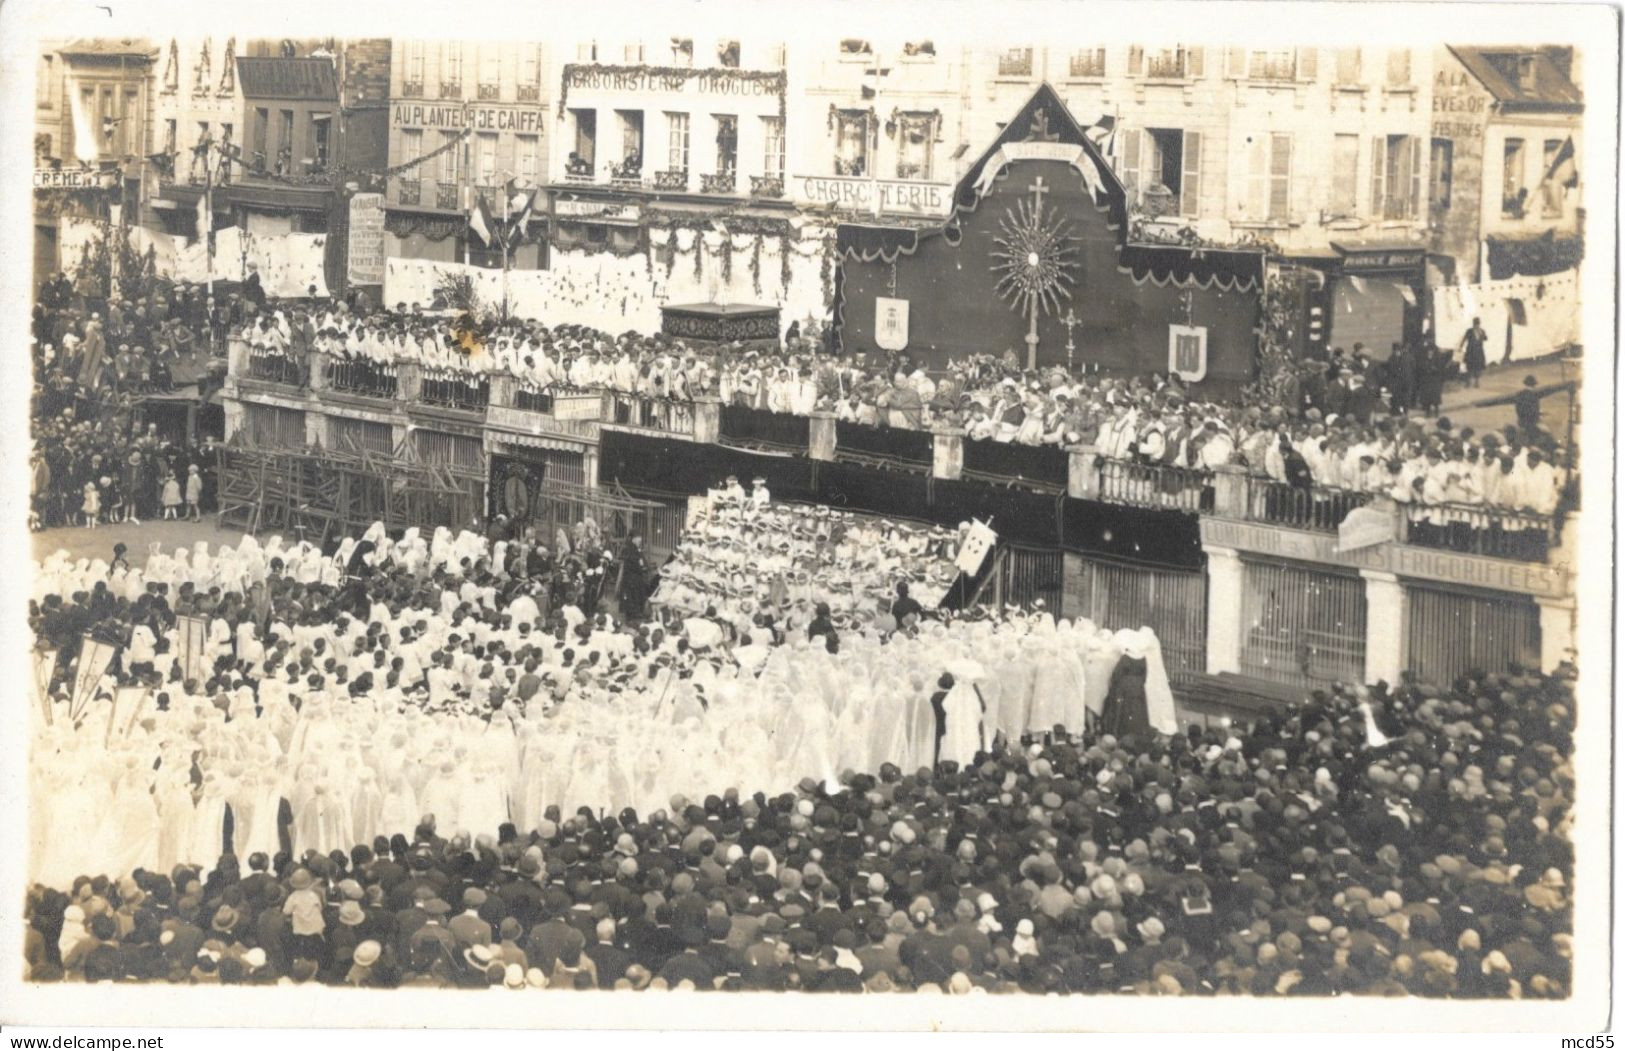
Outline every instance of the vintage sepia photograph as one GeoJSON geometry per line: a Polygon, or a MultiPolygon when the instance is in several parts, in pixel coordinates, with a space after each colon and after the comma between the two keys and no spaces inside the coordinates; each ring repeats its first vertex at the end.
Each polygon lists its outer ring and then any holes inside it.
{"type": "Polygon", "coordinates": [[[627,5],[607,11],[310,9],[32,7],[6,18],[7,280],[8,642],[5,1021],[138,1024],[131,1005],[257,1006],[219,1024],[564,1024],[586,1004],[618,1026],[685,993],[757,993],[727,1026],[1065,1028],[1157,1025],[1250,1027],[1337,1028],[1359,997],[1457,1029],[1608,1017],[1618,12],[1547,4],[936,4],[885,13],[822,1],[795,6],[627,5]]]}

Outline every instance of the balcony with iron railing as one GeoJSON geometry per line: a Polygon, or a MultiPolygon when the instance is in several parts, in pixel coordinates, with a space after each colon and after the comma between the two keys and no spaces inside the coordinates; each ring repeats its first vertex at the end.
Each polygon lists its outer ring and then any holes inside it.
{"type": "Polygon", "coordinates": [[[395,399],[399,389],[399,372],[395,365],[361,358],[328,357],[325,371],[325,387],[330,390],[380,399],[395,399]]]}
{"type": "Polygon", "coordinates": [[[247,363],[247,378],[262,382],[303,389],[306,384],[304,365],[296,356],[272,350],[264,346],[249,349],[247,363]]]}
{"type": "Polygon", "coordinates": [[[463,99],[463,85],[460,81],[442,81],[439,86],[439,97],[443,99],[463,99]]]}
{"type": "Polygon", "coordinates": [[[437,209],[454,210],[460,208],[458,186],[454,183],[444,181],[437,184],[435,199],[437,209]]]}
{"type": "Polygon", "coordinates": [[[709,194],[732,194],[736,192],[737,184],[736,174],[732,169],[723,172],[711,173],[701,173],[701,192],[709,194]]]}
{"type": "Polygon", "coordinates": [[[415,81],[404,81],[401,86],[400,91],[400,96],[404,98],[419,98],[423,97],[424,91],[424,83],[420,80],[415,81]]]}
{"type": "Polygon", "coordinates": [[[1558,543],[1562,522],[1557,516],[1527,510],[1474,504],[1443,503],[1409,505],[1403,508],[1401,540],[1415,546],[1528,562],[1545,562],[1550,552],[1558,543]]]}
{"type": "Polygon", "coordinates": [[[1254,521],[1274,523],[1295,528],[1334,533],[1350,511],[1371,503],[1372,494],[1362,491],[1313,486],[1306,488],[1294,486],[1265,477],[1250,476],[1246,478],[1247,493],[1246,516],[1254,521]]]}
{"type": "Polygon", "coordinates": [[[1183,52],[1172,54],[1155,54],[1146,56],[1145,75],[1148,79],[1181,80],[1188,78],[1188,69],[1187,56],[1183,52]]]}
{"type": "Polygon", "coordinates": [[[1141,507],[1196,511],[1211,509],[1213,505],[1212,475],[1210,471],[1157,463],[1148,463],[1102,458],[1096,461],[1098,498],[1105,502],[1141,507]]]}
{"type": "Polygon", "coordinates": [[[1000,54],[997,63],[998,76],[1029,78],[1034,75],[1033,48],[1010,50],[1000,54]]]}
{"type": "Polygon", "coordinates": [[[1251,56],[1248,63],[1248,79],[1255,81],[1291,83],[1297,79],[1297,64],[1295,54],[1289,53],[1256,53],[1251,56]]]}
{"type": "Polygon", "coordinates": [[[785,180],[782,175],[764,176],[751,175],[750,180],[750,196],[758,198],[777,199],[785,196],[785,180]]]}
{"type": "Polygon", "coordinates": [[[685,170],[666,170],[654,172],[651,184],[653,189],[668,191],[686,191],[688,187],[689,173],[685,170]]]}
{"type": "Polygon", "coordinates": [[[1069,76],[1073,78],[1100,78],[1105,76],[1105,62],[1103,49],[1093,49],[1073,53],[1069,60],[1069,76]]]}
{"type": "Polygon", "coordinates": [[[446,369],[424,369],[419,379],[418,400],[427,405],[469,412],[484,412],[490,401],[490,381],[486,375],[446,369]]]}
{"type": "Polygon", "coordinates": [[[517,102],[539,102],[541,89],[539,84],[535,83],[517,85],[516,92],[517,102]]]}
{"type": "Polygon", "coordinates": [[[482,83],[477,84],[476,95],[477,100],[482,101],[497,101],[500,97],[500,85],[495,83],[482,83]]]}
{"type": "Polygon", "coordinates": [[[396,197],[399,204],[407,206],[419,206],[422,196],[422,184],[420,180],[407,180],[403,179],[398,181],[396,197]]]}

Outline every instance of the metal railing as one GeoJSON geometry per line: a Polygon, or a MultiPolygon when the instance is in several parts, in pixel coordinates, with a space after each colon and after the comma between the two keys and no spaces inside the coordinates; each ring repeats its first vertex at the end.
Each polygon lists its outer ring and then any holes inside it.
{"type": "Polygon", "coordinates": [[[688,181],[688,170],[667,170],[654,172],[651,184],[654,189],[680,191],[687,189],[688,181]]]}
{"type": "Polygon", "coordinates": [[[489,378],[483,375],[449,370],[425,370],[421,375],[418,399],[426,404],[468,411],[482,412],[488,406],[490,390],[489,378]]]}
{"type": "Polygon", "coordinates": [[[1069,58],[1069,75],[1073,77],[1103,77],[1105,73],[1104,48],[1092,48],[1074,52],[1069,58]]]}
{"type": "Polygon", "coordinates": [[[248,378],[302,388],[305,384],[304,368],[297,358],[262,347],[250,348],[248,359],[248,378]]]}
{"type": "Polygon", "coordinates": [[[769,198],[782,198],[785,193],[785,179],[781,176],[758,176],[752,175],[750,179],[750,195],[754,197],[769,198]]]}
{"type": "Polygon", "coordinates": [[[540,96],[540,85],[535,83],[527,84],[521,84],[517,85],[516,92],[516,97],[519,102],[535,102],[539,100],[540,96]]]}
{"type": "Polygon", "coordinates": [[[395,399],[398,389],[398,374],[395,364],[383,363],[361,358],[329,357],[325,377],[328,388],[338,391],[380,398],[395,399]]]}
{"type": "Polygon", "coordinates": [[[1318,531],[1335,532],[1349,512],[1370,503],[1373,494],[1360,491],[1318,487],[1300,488],[1267,478],[1253,476],[1248,478],[1247,516],[1252,519],[1318,531]]]}
{"type": "Polygon", "coordinates": [[[458,205],[458,186],[453,183],[439,182],[436,189],[436,207],[443,209],[456,209],[458,205]]]}
{"type": "Polygon", "coordinates": [[[1029,77],[1033,75],[1033,48],[1007,50],[999,56],[997,66],[998,76],[1010,76],[1029,77]]]}
{"type": "Polygon", "coordinates": [[[397,198],[399,203],[404,205],[415,206],[420,203],[422,185],[420,180],[400,180],[397,198]]]}
{"type": "Polygon", "coordinates": [[[692,402],[619,393],[611,394],[613,423],[679,434],[692,434],[694,425],[694,406],[692,402]]]}
{"type": "Polygon", "coordinates": [[[731,171],[703,174],[701,176],[701,190],[705,193],[730,194],[735,192],[737,182],[735,172],[731,171]]]}
{"type": "Polygon", "coordinates": [[[1146,55],[1146,78],[1151,79],[1185,79],[1187,75],[1187,57],[1183,52],[1164,54],[1146,55]]]}
{"type": "Polygon", "coordinates": [[[1098,460],[1099,480],[1099,499],[1105,502],[1152,508],[1162,508],[1191,511],[1210,510],[1214,504],[1210,473],[1204,470],[1175,466],[1108,459],[1098,460]]]}
{"type": "Polygon", "coordinates": [[[1556,545],[1561,523],[1555,516],[1528,511],[1479,505],[1445,503],[1406,506],[1402,517],[1404,542],[1412,545],[1486,556],[1537,562],[1545,561],[1551,548],[1556,545]]]}
{"type": "Polygon", "coordinates": [[[554,413],[555,401],[553,390],[527,386],[518,386],[514,393],[514,407],[518,409],[550,415],[554,413]]]}
{"type": "Polygon", "coordinates": [[[477,99],[481,101],[497,101],[500,97],[500,85],[493,83],[478,83],[476,93],[477,99]]]}

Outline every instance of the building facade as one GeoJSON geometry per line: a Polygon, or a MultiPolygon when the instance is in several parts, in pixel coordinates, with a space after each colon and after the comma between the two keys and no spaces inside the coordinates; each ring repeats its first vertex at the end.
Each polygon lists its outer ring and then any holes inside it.
{"type": "Polygon", "coordinates": [[[1508,49],[1444,46],[1436,54],[1432,136],[1434,172],[1430,197],[1434,220],[1429,244],[1456,278],[1476,283],[1493,269],[1517,273],[1515,266],[1490,267],[1488,256],[1502,245],[1553,238],[1576,239],[1580,231],[1579,132],[1584,106],[1573,76],[1574,51],[1568,48],[1508,49]]]}
{"type": "MultiPolygon", "coordinates": [[[[395,40],[392,44],[388,116],[389,167],[403,169],[389,178],[386,193],[386,247],[391,257],[501,265],[500,253],[467,236],[466,216],[475,198],[482,198],[498,221],[517,194],[534,192],[547,178],[552,133],[550,49],[542,42],[395,40]]],[[[544,226],[538,222],[535,234],[512,246],[508,266],[532,270],[546,264],[544,226]]]]}
{"type": "Polygon", "coordinates": [[[1175,44],[975,51],[970,129],[973,139],[990,138],[1040,81],[1054,84],[1081,125],[1094,126],[1130,196],[1132,240],[1200,245],[1265,245],[1293,272],[1302,315],[1300,352],[1316,353],[1360,343],[1374,357],[1386,357],[1392,343],[1419,335],[1425,315],[1425,252],[1432,53],[1410,49],[1325,48],[1225,49],[1175,44]]]}
{"type": "Polygon", "coordinates": [[[969,95],[970,50],[944,47],[927,38],[896,43],[864,38],[830,37],[799,40],[791,55],[798,114],[793,122],[789,196],[797,205],[857,218],[934,219],[948,215],[952,187],[969,159],[965,125],[974,101],[969,95]]]}
{"type": "Polygon", "coordinates": [[[137,221],[146,193],[153,118],[152,67],[156,51],[148,41],[137,39],[85,39],[42,45],[36,68],[34,163],[36,173],[34,259],[37,282],[54,270],[77,265],[85,239],[92,236],[95,224],[125,225],[137,221]]]}

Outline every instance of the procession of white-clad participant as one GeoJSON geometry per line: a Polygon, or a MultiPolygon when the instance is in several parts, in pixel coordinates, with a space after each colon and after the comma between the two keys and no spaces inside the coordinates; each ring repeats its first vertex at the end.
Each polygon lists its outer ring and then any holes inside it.
{"type": "MultiPolygon", "coordinates": [[[[869,589],[890,593],[896,582],[939,580],[957,535],[891,524],[875,554],[851,561],[756,597],[726,583],[702,608],[631,626],[568,606],[543,619],[530,595],[505,578],[503,545],[471,532],[388,537],[380,524],[328,555],[315,545],[245,537],[238,547],[151,550],[140,568],[55,555],[36,567],[35,608],[45,617],[79,605],[120,609],[82,643],[77,663],[52,677],[57,654],[36,652],[33,785],[31,878],[64,884],[88,869],[157,869],[222,853],[329,851],[412,828],[427,814],[442,832],[495,838],[504,824],[534,829],[549,808],[655,811],[675,795],[700,796],[739,785],[835,781],[842,773],[930,767],[939,759],[966,764],[996,739],[1080,728],[1102,716],[1120,664],[1134,668],[1115,704],[1130,709],[1126,727],[1175,731],[1172,695],[1156,638],[1148,629],[1113,631],[1039,611],[893,617],[869,589]],[[864,600],[844,608],[833,631],[819,631],[825,592],[864,600]]],[[[784,508],[723,498],[691,525],[671,564],[714,565],[744,531],[785,536],[802,556],[876,538],[824,508],[784,508]]]]}

